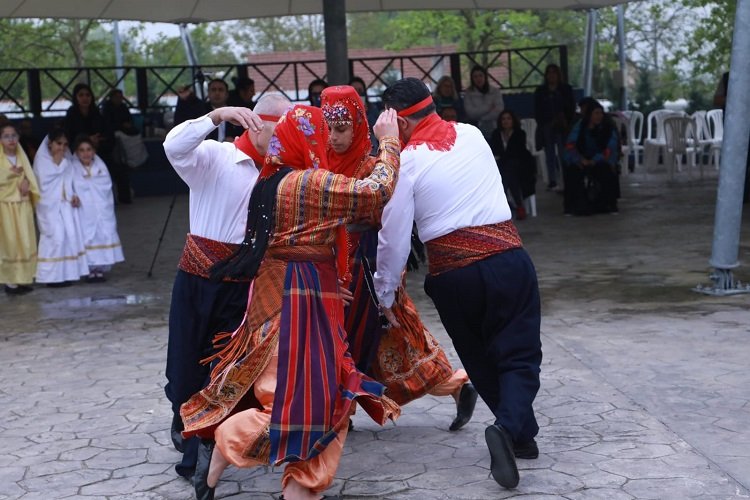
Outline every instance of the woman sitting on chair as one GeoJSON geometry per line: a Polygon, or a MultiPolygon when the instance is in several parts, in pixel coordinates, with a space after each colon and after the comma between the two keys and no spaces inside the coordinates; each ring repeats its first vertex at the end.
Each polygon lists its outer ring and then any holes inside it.
{"type": "Polygon", "coordinates": [[[600,102],[594,101],[585,111],[580,121],[574,126],[567,139],[564,156],[564,181],[565,185],[564,202],[564,214],[585,215],[596,213],[618,213],[617,200],[619,196],[618,164],[619,154],[619,137],[615,126],[605,114],[600,102]]]}

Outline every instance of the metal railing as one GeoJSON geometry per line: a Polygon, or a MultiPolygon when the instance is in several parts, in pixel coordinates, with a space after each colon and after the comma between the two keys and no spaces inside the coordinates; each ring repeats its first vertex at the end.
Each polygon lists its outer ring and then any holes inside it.
{"type": "MultiPolygon", "coordinates": [[[[206,81],[211,78],[220,78],[229,81],[234,77],[248,76],[254,79],[257,93],[278,92],[297,102],[307,100],[307,84],[315,78],[325,79],[325,60],[310,60],[191,66],[109,67],[0,69],[0,112],[15,116],[52,116],[64,114],[72,99],[71,93],[75,84],[82,81],[89,84],[101,102],[113,87],[124,87],[127,104],[145,114],[161,113],[175,106],[177,88],[192,84],[199,96],[203,96],[206,81]]],[[[506,93],[532,90],[543,81],[544,66],[551,62],[559,64],[566,75],[568,67],[567,46],[555,45],[480,52],[431,53],[355,58],[349,60],[350,74],[363,78],[375,99],[387,85],[400,78],[409,76],[420,78],[432,88],[442,75],[451,75],[460,89],[468,82],[470,69],[477,64],[487,67],[491,84],[497,85],[506,93]]]]}

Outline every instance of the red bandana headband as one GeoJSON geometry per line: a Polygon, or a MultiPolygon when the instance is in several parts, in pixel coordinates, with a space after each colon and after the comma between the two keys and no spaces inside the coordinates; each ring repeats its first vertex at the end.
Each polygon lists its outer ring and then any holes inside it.
{"type": "Polygon", "coordinates": [[[413,114],[418,112],[424,109],[434,103],[433,98],[430,94],[429,96],[425,98],[417,103],[409,107],[404,109],[397,112],[397,116],[402,117],[406,117],[413,114]]]}
{"type": "Polygon", "coordinates": [[[261,120],[265,121],[276,122],[280,119],[280,116],[275,115],[263,114],[258,114],[258,117],[262,119],[261,120]]]}

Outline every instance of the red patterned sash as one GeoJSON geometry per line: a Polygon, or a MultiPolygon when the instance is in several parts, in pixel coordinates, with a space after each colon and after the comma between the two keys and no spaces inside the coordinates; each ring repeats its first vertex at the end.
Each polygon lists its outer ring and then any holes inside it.
{"type": "MultiPolygon", "coordinates": [[[[240,245],[221,242],[188,233],[185,246],[179,262],[178,267],[182,271],[208,279],[210,268],[218,262],[230,256],[240,245]]],[[[224,279],[223,281],[248,281],[246,280],[224,279]]]]}
{"type": "Polygon", "coordinates": [[[488,225],[462,228],[430,241],[426,242],[429,264],[429,273],[435,275],[466,266],[495,254],[522,247],[522,241],[513,222],[509,220],[500,223],[488,225]]]}

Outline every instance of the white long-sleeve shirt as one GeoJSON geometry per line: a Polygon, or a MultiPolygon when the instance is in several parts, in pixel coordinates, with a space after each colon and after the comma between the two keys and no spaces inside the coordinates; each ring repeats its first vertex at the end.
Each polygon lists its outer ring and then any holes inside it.
{"type": "Polygon", "coordinates": [[[421,241],[427,242],[461,228],[499,223],[511,219],[511,214],[501,178],[492,151],[479,130],[473,126],[465,124],[456,124],[457,137],[454,146],[448,151],[431,150],[425,145],[420,145],[415,148],[409,147],[402,151],[399,178],[393,196],[384,208],[381,229],[378,236],[377,269],[374,279],[375,287],[380,303],[387,307],[391,306],[410,252],[412,221],[416,222],[421,241]]]}
{"type": "Polygon", "coordinates": [[[186,121],[173,128],[166,137],[164,147],[167,157],[178,174],[190,188],[189,203],[190,233],[203,237],[227,243],[241,243],[245,235],[248,205],[252,189],[259,175],[259,169],[251,158],[232,144],[203,139],[217,127],[208,116],[186,121]]]}

